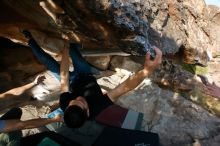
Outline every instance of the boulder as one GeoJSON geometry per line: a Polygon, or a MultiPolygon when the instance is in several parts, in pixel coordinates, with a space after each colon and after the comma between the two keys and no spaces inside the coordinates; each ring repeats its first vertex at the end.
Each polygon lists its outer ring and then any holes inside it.
{"type": "MultiPolygon", "coordinates": [[[[190,64],[196,64],[207,65],[208,58],[207,53],[207,49],[212,48],[216,48],[220,41],[214,40],[215,35],[210,36],[215,30],[204,29],[208,26],[210,17],[204,17],[209,12],[203,0],[190,0],[182,1],[176,0],[172,1],[168,0],[163,1],[137,0],[136,1],[130,0],[93,0],[89,1],[81,0],[73,1],[69,0],[65,1],[60,0],[32,1],[25,0],[21,1],[11,0],[2,0],[0,9],[2,13],[7,14],[1,16],[1,26],[0,36],[8,38],[18,43],[27,44],[20,32],[24,29],[35,30],[39,36],[37,38],[41,46],[52,49],[52,52],[57,52],[57,48],[62,49],[62,44],[58,41],[52,41],[48,47],[48,42],[44,42],[41,38],[50,37],[58,39],[62,39],[62,34],[66,35],[73,41],[78,42],[83,44],[85,49],[96,52],[96,49],[111,52],[120,50],[135,55],[143,55],[150,50],[152,45],[156,45],[162,50],[164,54],[174,54],[183,49],[183,61],[190,64]]],[[[217,19],[217,15],[214,17],[217,19]]]]}

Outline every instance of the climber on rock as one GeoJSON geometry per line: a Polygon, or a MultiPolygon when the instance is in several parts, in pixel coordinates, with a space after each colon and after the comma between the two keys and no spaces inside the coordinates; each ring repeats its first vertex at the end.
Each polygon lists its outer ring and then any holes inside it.
{"type": "MultiPolygon", "coordinates": [[[[144,68],[128,78],[128,79],[114,89],[110,90],[107,94],[103,94],[100,87],[97,82],[94,76],[92,74],[97,71],[90,67],[86,61],[82,57],[79,51],[78,45],[70,46],[69,52],[71,58],[74,66],[74,72],[69,72],[69,65],[65,64],[61,65],[61,70],[59,70],[59,64],[50,56],[45,53],[37,44],[34,40],[29,32],[24,31],[25,36],[29,39],[28,44],[32,48],[33,52],[41,62],[45,64],[54,74],[58,79],[63,81],[67,87],[70,82],[70,91],[64,92],[60,95],[60,106],[64,113],[64,121],[68,127],[72,128],[81,127],[87,119],[90,120],[94,120],[97,115],[106,108],[111,105],[115,102],[124,94],[138,86],[145,78],[152,74],[154,70],[158,67],[162,60],[162,53],[159,48],[154,47],[155,53],[156,51],[156,56],[154,60],[150,60],[150,54],[147,53],[145,59],[144,68]],[[60,71],[64,73],[66,76],[60,76],[60,71]],[[69,79],[68,76],[68,72],[69,74],[69,79]]],[[[64,53],[62,58],[62,62],[69,62],[67,57],[64,56],[68,53],[64,53]]],[[[65,49],[69,50],[67,47],[65,49]]]]}

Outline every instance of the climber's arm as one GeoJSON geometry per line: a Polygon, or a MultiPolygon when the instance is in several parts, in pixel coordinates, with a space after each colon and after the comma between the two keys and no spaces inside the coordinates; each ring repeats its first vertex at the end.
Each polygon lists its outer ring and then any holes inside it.
{"type": "Polygon", "coordinates": [[[38,76],[34,81],[30,83],[23,86],[12,89],[4,93],[0,94],[0,99],[5,98],[7,98],[21,95],[22,94],[26,91],[32,88],[38,84],[44,81],[45,77],[46,76],[38,76]]]}
{"type": "Polygon", "coordinates": [[[55,122],[63,122],[63,117],[60,115],[59,115],[55,117],[50,119],[48,118],[43,118],[33,119],[25,121],[17,120],[19,119],[9,120],[2,120],[3,123],[4,121],[4,126],[1,130],[0,128],[0,132],[9,132],[18,130],[27,129],[35,128],[39,127],[55,122]]]}
{"type": "Polygon", "coordinates": [[[68,44],[66,40],[65,46],[62,53],[62,58],[60,67],[61,83],[61,92],[68,92],[69,90],[69,46],[66,44],[68,44]]]}
{"type": "Polygon", "coordinates": [[[141,70],[136,73],[132,76],[130,77],[121,84],[119,85],[115,88],[107,93],[108,97],[114,102],[117,101],[120,96],[135,88],[147,77],[156,69],[161,62],[162,58],[162,53],[159,49],[155,47],[156,56],[154,60],[150,60],[150,55],[148,54],[146,54],[146,57],[144,65],[144,69],[141,70]]]}

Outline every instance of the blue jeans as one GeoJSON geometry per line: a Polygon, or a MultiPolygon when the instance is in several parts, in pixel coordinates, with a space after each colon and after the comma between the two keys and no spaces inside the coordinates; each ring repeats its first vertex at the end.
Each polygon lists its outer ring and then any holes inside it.
{"type": "MultiPolygon", "coordinates": [[[[73,72],[69,72],[69,75],[70,83],[73,82],[77,75],[81,73],[96,74],[100,73],[99,72],[98,70],[90,66],[84,59],[80,53],[79,48],[76,48],[80,45],[74,44],[70,44],[69,54],[72,60],[74,68],[74,70],[73,72]]],[[[59,81],[60,79],[60,64],[59,64],[48,54],[40,48],[40,47],[34,39],[33,38],[29,40],[28,44],[31,48],[34,54],[38,59],[38,60],[46,66],[53,74],[59,81]]]]}

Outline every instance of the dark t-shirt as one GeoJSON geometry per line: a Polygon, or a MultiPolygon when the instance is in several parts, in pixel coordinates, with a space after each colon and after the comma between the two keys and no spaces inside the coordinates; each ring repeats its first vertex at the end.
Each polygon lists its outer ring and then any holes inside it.
{"type": "Polygon", "coordinates": [[[102,111],[109,106],[113,104],[113,103],[106,94],[104,96],[103,94],[100,87],[97,82],[95,78],[91,75],[79,75],[71,84],[71,86],[72,92],[70,97],[64,97],[60,98],[60,106],[62,110],[65,110],[68,105],[70,101],[78,97],[79,96],[81,96],[85,98],[89,106],[90,115],[89,118],[91,120],[95,119],[96,116],[102,111]]]}

